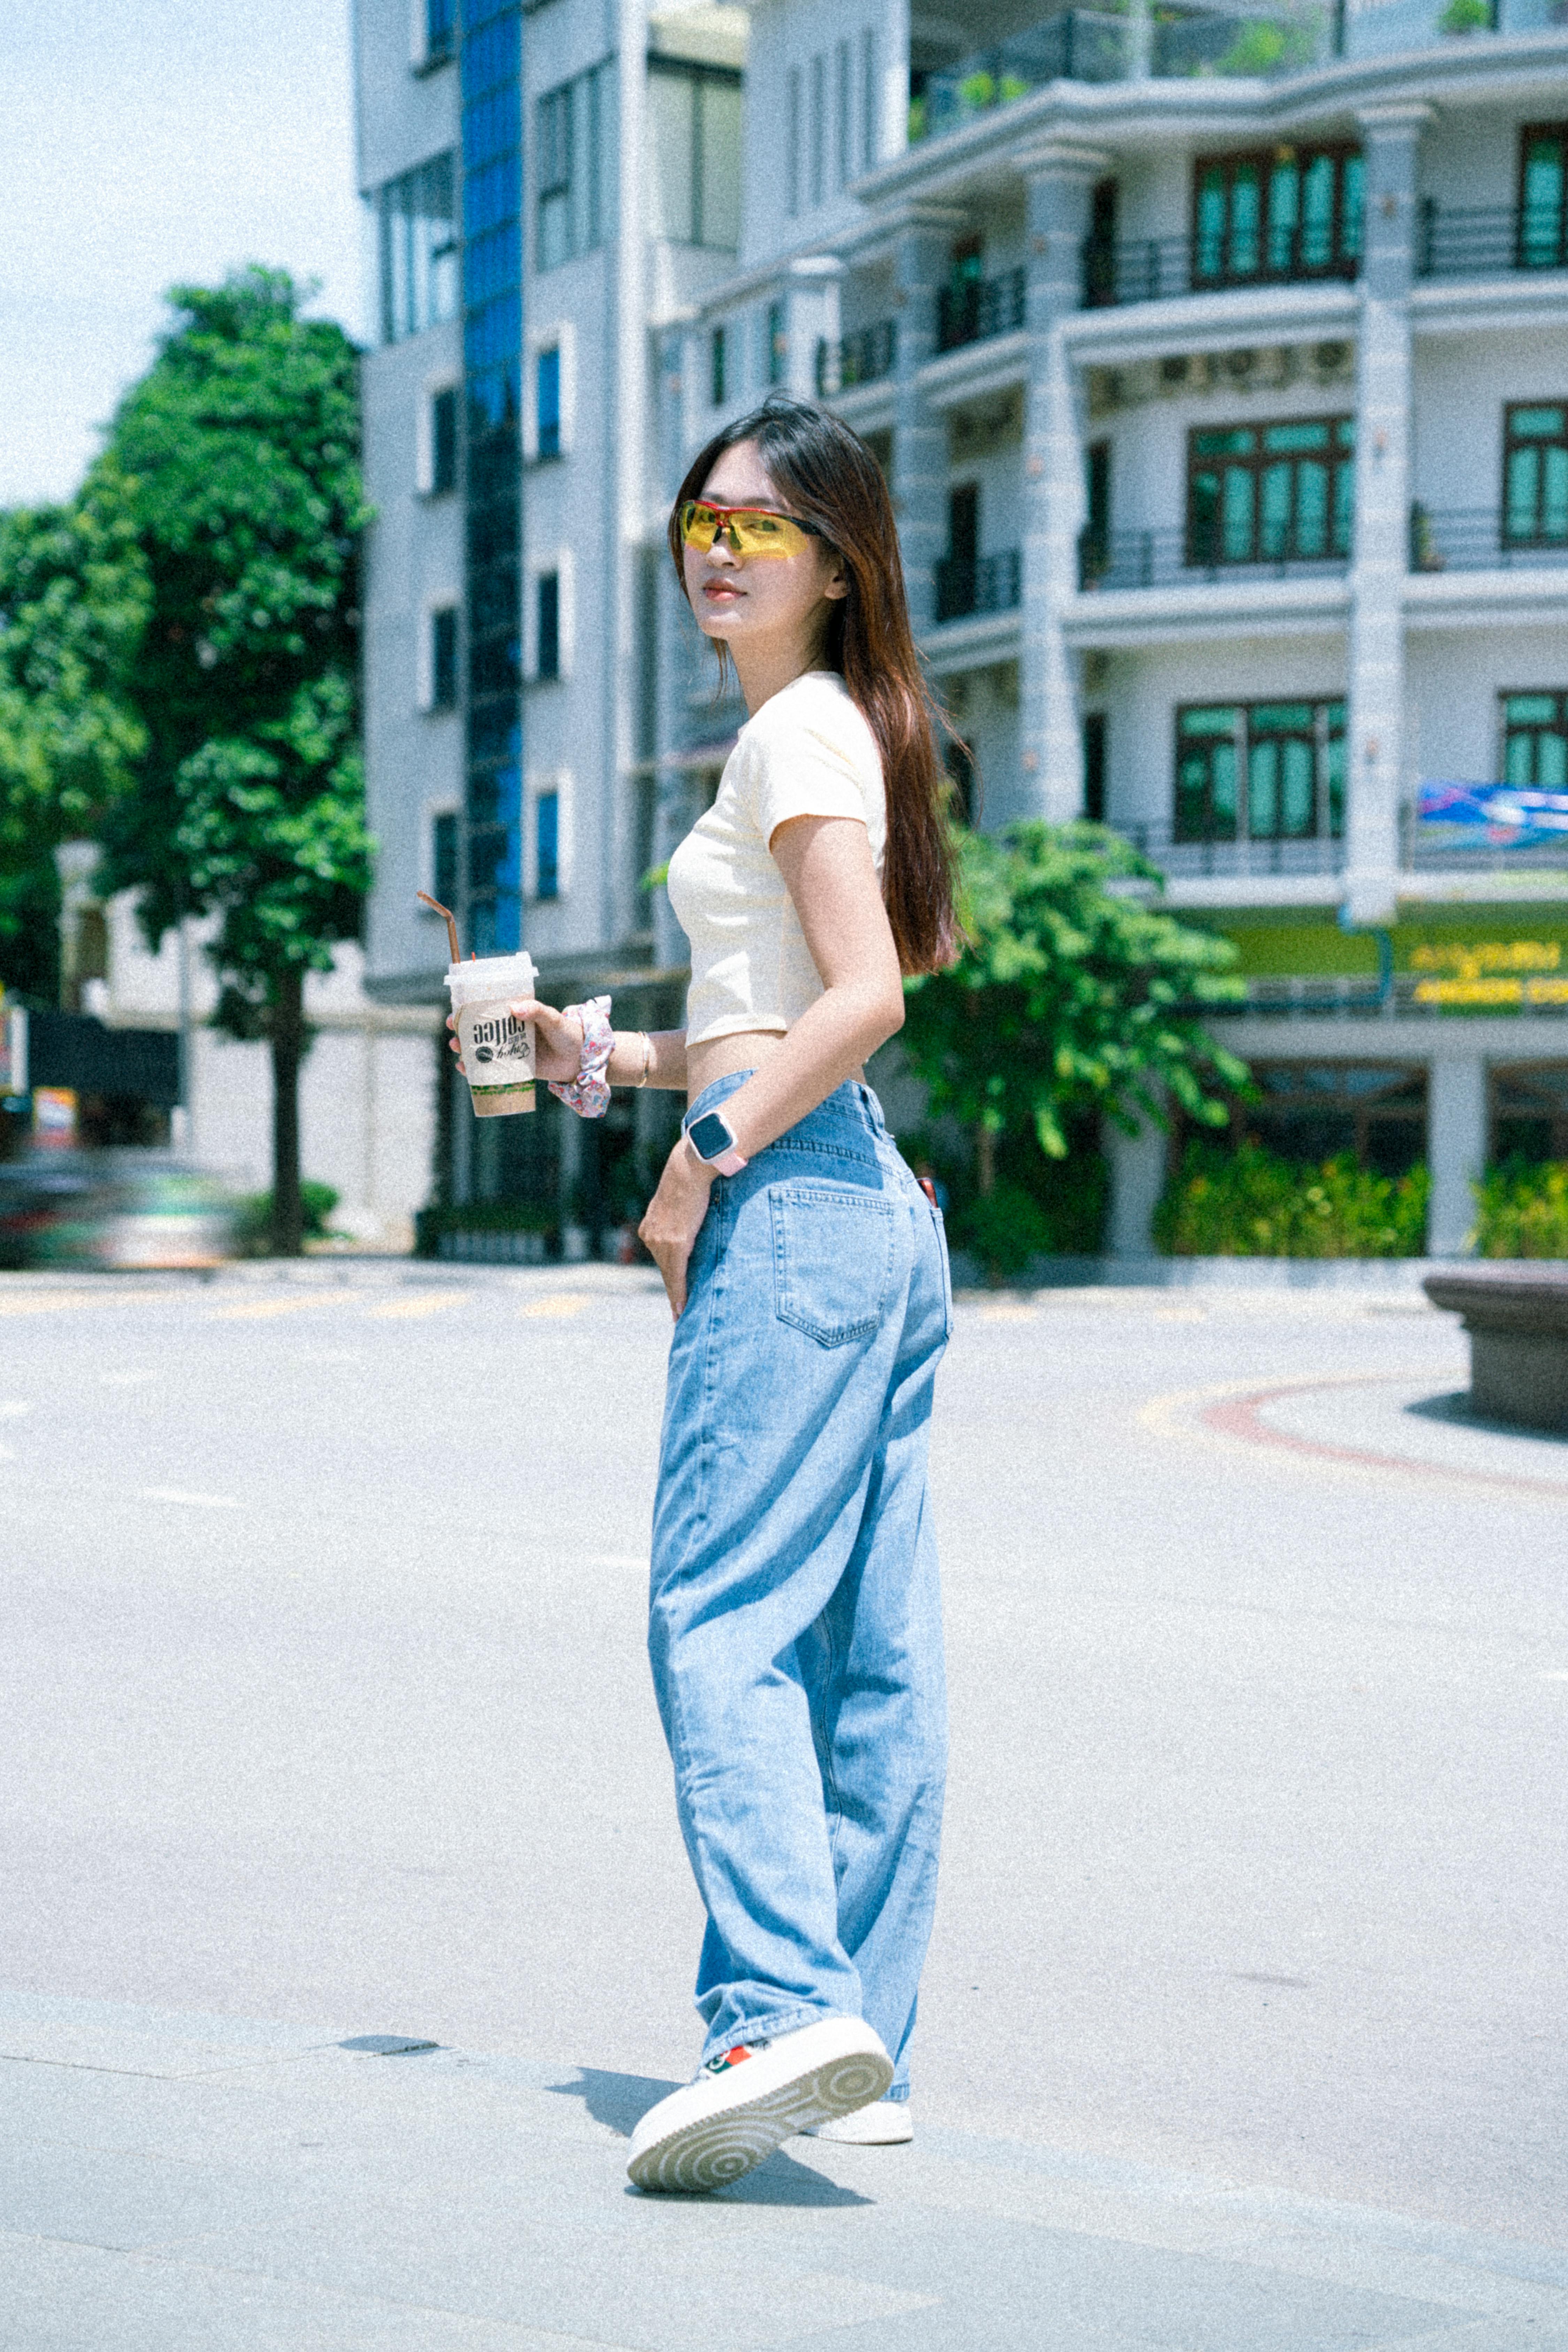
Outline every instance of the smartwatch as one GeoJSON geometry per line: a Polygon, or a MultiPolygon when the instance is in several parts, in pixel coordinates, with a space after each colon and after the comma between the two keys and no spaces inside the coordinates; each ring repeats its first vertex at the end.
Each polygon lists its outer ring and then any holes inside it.
{"type": "Polygon", "coordinates": [[[729,1122],[719,1110],[712,1110],[695,1119],[687,1130],[687,1139],[699,1159],[720,1174],[732,1176],[740,1172],[748,1163],[740,1151],[729,1122]]]}

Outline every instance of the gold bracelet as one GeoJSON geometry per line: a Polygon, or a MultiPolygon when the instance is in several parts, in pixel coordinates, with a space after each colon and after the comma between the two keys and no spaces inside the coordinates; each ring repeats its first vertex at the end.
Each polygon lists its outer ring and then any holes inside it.
{"type": "Polygon", "coordinates": [[[644,1053],[642,1071],[637,1085],[638,1090],[646,1087],[650,1074],[652,1064],[652,1055],[651,1037],[648,1033],[642,1033],[643,1038],[644,1053]]]}

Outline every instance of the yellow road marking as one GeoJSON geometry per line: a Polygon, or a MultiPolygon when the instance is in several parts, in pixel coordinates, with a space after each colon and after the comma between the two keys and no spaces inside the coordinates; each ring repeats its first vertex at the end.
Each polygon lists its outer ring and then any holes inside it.
{"type": "Polygon", "coordinates": [[[521,1316],[531,1318],[566,1318],[574,1317],[584,1311],[588,1302],[582,1293],[547,1295],[523,1304],[518,1310],[521,1316]]]}
{"type": "Polygon", "coordinates": [[[996,1322],[1031,1320],[1036,1318],[1037,1309],[1033,1306],[1015,1301],[996,1301],[982,1307],[980,1310],[980,1319],[996,1322]]]}
{"type": "Polygon", "coordinates": [[[371,1317],[377,1319],[413,1319],[433,1315],[465,1300],[469,1294],[458,1288],[430,1291],[384,1302],[368,1310],[371,1317]]]}
{"type": "Polygon", "coordinates": [[[29,1295],[0,1296],[0,1316],[19,1316],[59,1311],[79,1307],[135,1303],[163,1303],[189,1295],[180,1290],[151,1291],[101,1291],[82,1289],[40,1292],[29,1295]]]}
{"type": "Polygon", "coordinates": [[[363,1295],[348,1288],[324,1288],[318,1290],[295,1292],[284,1297],[268,1297],[217,1309],[207,1320],[272,1319],[311,1308],[340,1306],[363,1295]]]}

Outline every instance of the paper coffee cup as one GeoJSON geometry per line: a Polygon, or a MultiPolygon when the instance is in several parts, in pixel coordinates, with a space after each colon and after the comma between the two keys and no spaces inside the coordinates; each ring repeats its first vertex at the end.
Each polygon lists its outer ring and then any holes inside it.
{"type": "Polygon", "coordinates": [[[509,956],[473,960],[450,966],[446,980],[455,1018],[463,1074],[469,1085],[476,1117],[501,1116],[534,1110],[535,1045],[534,1024],[515,1021],[509,1009],[511,1002],[534,995],[536,976],[531,955],[522,950],[509,956]]]}

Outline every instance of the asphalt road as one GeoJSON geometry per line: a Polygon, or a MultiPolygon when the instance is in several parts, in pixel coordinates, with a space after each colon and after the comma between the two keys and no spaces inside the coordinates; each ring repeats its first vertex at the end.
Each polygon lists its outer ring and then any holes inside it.
{"type": "MultiPolygon", "coordinates": [[[[954,1757],[939,1919],[922,2001],[915,2112],[943,2125],[1568,2244],[1568,2014],[1563,1993],[1568,1871],[1568,1445],[1452,1427],[1439,1401],[1463,1386],[1463,1347],[1451,1323],[1412,1303],[1152,1292],[963,1302],[940,1391],[932,1469],[946,1589],[954,1757]]],[[[0,1281],[1,1987],[278,2021],[358,2017],[363,2029],[646,2076],[684,2075],[699,2046],[689,1999],[699,1931],[643,1651],[643,1585],[668,1312],[642,1274],[467,1274],[313,1264],[303,1279],[0,1281]]]]}

